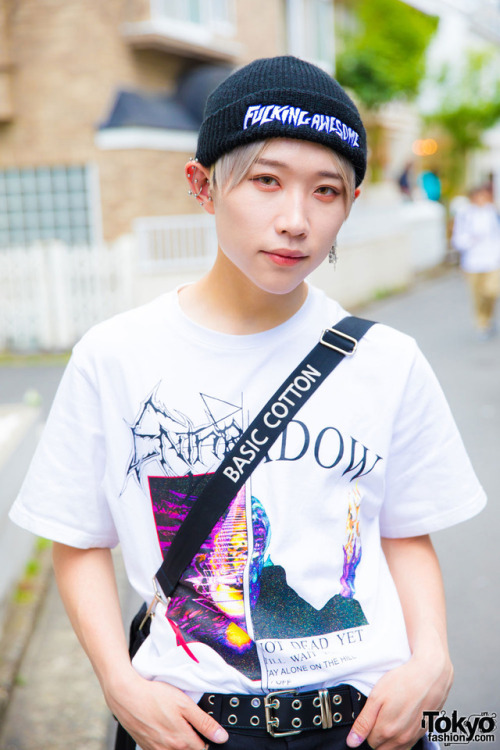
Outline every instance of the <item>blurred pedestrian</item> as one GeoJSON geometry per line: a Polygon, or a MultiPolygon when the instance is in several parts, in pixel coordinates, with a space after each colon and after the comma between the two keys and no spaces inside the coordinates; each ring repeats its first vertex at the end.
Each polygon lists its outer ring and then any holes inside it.
{"type": "Polygon", "coordinates": [[[407,200],[413,200],[413,183],[412,185],[413,177],[412,173],[413,169],[413,161],[408,161],[405,165],[402,171],[397,180],[400,191],[403,197],[407,200]]]}
{"type": "Polygon", "coordinates": [[[500,294],[500,220],[493,202],[492,190],[488,183],[474,188],[469,195],[469,203],[458,209],[455,219],[452,236],[452,243],[460,255],[460,265],[465,273],[470,287],[473,303],[475,323],[481,339],[490,338],[496,331],[494,314],[497,300],[500,294]]]}
{"type": "Polygon", "coordinates": [[[441,182],[437,171],[429,170],[421,172],[418,178],[418,183],[427,199],[433,201],[439,201],[441,196],[441,182]]]}

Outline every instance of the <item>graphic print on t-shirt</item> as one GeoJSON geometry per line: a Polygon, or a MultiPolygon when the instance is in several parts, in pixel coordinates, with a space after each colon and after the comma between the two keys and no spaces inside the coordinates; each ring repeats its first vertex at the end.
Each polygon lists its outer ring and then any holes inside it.
{"type": "MultiPolygon", "coordinates": [[[[266,644],[279,642],[284,658],[279,663],[294,665],[295,654],[286,655],[285,643],[293,650],[299,639],[309,639],[367,625],[367,620],[358,601],[354,598],[356,569],[361,559],[361,541],[359,527],[360,492],[357,485],[347,489],[347,512],[342,575],[336,589],[341,588],[318,610],[303,598],[288,584],[286,571],[281,565],[274,565],[269,553],[272,530],[263,502],[257,497],[248,497],[245,486],[240,490],[186,569],[169,605],[168,618],[176,636],[177,646],[183,648],[189,658],[198,661],[189,645],[198,641],[210,646],[229,664],[253,680],[263,679],[262,670],[266,671],[268,685],[275,684],[270,676],[274,662],[266,652],[266,644]]],[[[181,412],[166,409],[153,392],[145,401],[135,423],[131,425],[134,447],[128,471],[140,484],[147,464],[161,468],[162,476],[147,476],[148,485],[160,548],[164,557],[176,533],[211,476],[214,466],[233,446],[241,433],[241,408],[227,402],[200,394],[208,420],[199,426],[181,412]],[[173,473],[182,465],[186,473],[179,475],[173,473]],[[193,473],[203,468],[206,473],[193,473]]]]}
{"type": "Polygon", "coordinates": [[[205,423],[196,426],[187,416],[176,410],[170,410],[158,401],[156,394],[158,386],[143,403],[139,416],[131,427],[134,447],[127,474],[133,473],[141,484],[141,473],[149,462],[155,461],[167,475],[179,475],[183,472],[194,473],[207,473],[207,467],[215,467],[236,443],[242,431],[241,424],[241,408],[219,399],[200,394],[206,415],[205,423]]]}

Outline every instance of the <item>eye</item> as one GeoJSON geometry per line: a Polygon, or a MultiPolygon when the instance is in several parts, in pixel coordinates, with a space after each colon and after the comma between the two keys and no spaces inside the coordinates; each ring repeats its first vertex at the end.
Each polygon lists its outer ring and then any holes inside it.
{"type": "Polygon", "coordinates": [[[332,186],[322,186],[318,188],[315,191],[320,197],[331,198],[341,195],[341,190],[332,186]]]}
{"type": "Polygon", "coordinates": [[[251,178],[251,181],[262,187],[267,188],[273,188],[279,186],[278,180],[274,177],[270,175],[256,175],[251,178]]]}

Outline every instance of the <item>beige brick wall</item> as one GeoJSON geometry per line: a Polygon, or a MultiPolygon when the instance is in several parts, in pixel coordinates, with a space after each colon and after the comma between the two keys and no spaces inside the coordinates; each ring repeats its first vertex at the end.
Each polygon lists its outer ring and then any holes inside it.
{"type": "Polygon", "coordinates": [[[249,2],[245,0],[236,0],[237,6],[238,39],[243,45],[242,63],[246,63],[256,58],[272,56],[278,54],[286,54],[285,13],[285,0],[253,0],[249,2]]]}
{"type": "Polygon", "coordinates": [[[195,200],[187,195],[188,185],[184,177],[184,165],[188,158],[187,154],[156,151],[123,150],[103,152],[100,159],[100,184],[103,204],[108,212],[107,223],[113,230],[113,237],[130,232],[132,219],[136,217],[155,216],[169,214],[196,213],[201,210],[195,200]]]}
{"type": "MultiPolygon", "coordinates": [[[[0,125],[0,168],[51,165],[95,163],[99,170],[104,239],[111,240],[130,231],[134,217],[193,212],[196,207],[187,196],[182,171],[189,154],[139,150],[102,151],[95,144],[96,126],[107,117],[117,88],[126,88],[164,91],[173,88],[177,76],[189,61],[175,55],[153,50],[133,51],[123,38],[120,31],[122,22],[144,18],[148,10],[148,0],[20,0],[9,3],[8,29],[11,45],[13,66],[11,77],[13,120],[0,125]]],[[[283,0],[237,0],[238,39],[243,45],[242,63],[260,56],[284,51],[283,28],[283,0]]]]}

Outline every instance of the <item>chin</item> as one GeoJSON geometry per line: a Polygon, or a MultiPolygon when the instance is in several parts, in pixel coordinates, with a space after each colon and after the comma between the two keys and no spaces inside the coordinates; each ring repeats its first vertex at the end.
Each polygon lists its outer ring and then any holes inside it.
{"type": "Polygon", "coordinates": [[[278,296],[285,296],[292,293],[297,291],[299,287],[303,284],[304,280],[305,279],[301,279],[294,283],[280,283],[278,282],[274,284],[255,284],[257,288],[266,293],[278,296]]]}

